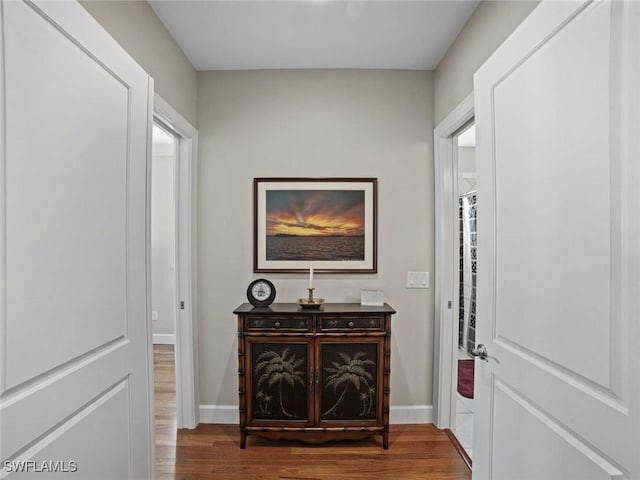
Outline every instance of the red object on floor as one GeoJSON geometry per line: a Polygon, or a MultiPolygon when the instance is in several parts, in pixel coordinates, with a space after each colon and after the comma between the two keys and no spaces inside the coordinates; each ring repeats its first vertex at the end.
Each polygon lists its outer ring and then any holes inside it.
{"type": "Polygon", "coordinates": [[[465,360],[458,360],[458,374],[457,391],[463,396],[467,398],[474,398],[474,360],[470,359],[465,360]]]}

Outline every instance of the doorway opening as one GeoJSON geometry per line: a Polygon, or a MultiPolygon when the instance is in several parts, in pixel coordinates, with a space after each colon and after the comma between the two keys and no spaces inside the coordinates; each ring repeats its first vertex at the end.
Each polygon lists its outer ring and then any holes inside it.
{"type": "Polygon", "coordinates": [[[471,270],[471,230],[467,234],[467,243],[465,248],[465,231],[461,226],[465,210],[470,214],[475,186],[474,162],[469,159],[470,150],[459,151],[458,144],[463,148],[472,148],[465,137],[473,135],[470,128],[474,122],[474,98],[472,92],[448,115],[438,125],[434,131],[435,217],[435,314],[434,337],[434,416],[437,427],[447,431],[467,465],[471,468],[471,459],[465,449],[473,450],[472,443],[466,440],[465,448],[454,432],[457,426],[458,434],[465,432],[469,441],[473,438],[472,415],[465,418],[456,418],[458,414],[467,414],[474,410],[468,399],[458,401],[458,364],[468,367],[461,373],[467,377],[467,387],[472,387],[468,381],[474,374],[467,368],[475,363],[468,361],[469,347],[475,339],[471,328],[471,292],[474,285],[472,276],[464,277],[464,263],[466,258],[467,268],[471,270]],[[471,194],[466,201],[460,197],[460,193],[471,194]],[[465,278],[469,284],[465,289],[465,278]],[[463,255],[466,247],[467,256],[463,255]]]}
{"type": "MultiPolygon", "coordinates": [[[[150,279],[148,293],[151,322],[155,350],[171,350],[175,397],[172,408],[175,412],[175,427],[192,429],[197,426],[199,418],[197,327],[196,238],[195,232],[197,209],[197,130],[156,93],[153,100],[153,127],[151,133],[152,152],[148,179],[149,237],[148,278],[150,279]]],[[[165,351],[164,364],[169,360],[165,351]]]]}
{"type": "Polygon", "coordinates": [[[471,123],[462,128],[453,136],[454,152],[454,171],[457,171],[457,210],[455,219],[458,226],[457,233],[454,237],[454,250],[458,256],[452,260],[457,267],[457,286],[454,290],[453,304],[457,306],[457,323],[457,333],[454,337],[454,347],[457,351],[457,359],[455,371],[455,400],[452,404],[453,421],[452,430],[471,462],[473,446],[474,379],[474,360],[472,352],[475,347],[477,266],[477,204],[475,150],[475,125],[471,123]]]}
{"type": "Polygon", "coordinates": [[[175,236],[175,167],[177,158],[179,138],[177,134],[155,119],[153,123],[152,144],[151,190],[151,232],[150,237],[151,259],[151,308],[153,345],[175,345],[176,301],[176,278],[175,267],[176,263],[175,236]]]}
{"type": "MultiPolygon", "coordinates": [[[[178,158],[180,137],[177,133],[156,118],[153,123],[152,134],[150,213],[150,288],[154,370],[155,440],[156,446],[174,443],[177,431],[176,412],[176,379],[175,375],[176,353],[176,322],[178,307],[176,283],[176,166],[178,158]]],[[[156,458],[162,452],[156,451],[156,458]]]]}

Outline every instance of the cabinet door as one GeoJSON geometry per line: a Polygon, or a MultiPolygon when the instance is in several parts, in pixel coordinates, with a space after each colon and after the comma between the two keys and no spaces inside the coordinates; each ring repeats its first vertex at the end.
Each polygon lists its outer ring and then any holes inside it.
{"type": "Polygon", "coordinates": [[[302,426],[312,423],[313,404],[309,388],[311,376],[312,340],[304,338],[272,338],[247,338],[247,386],[247,411],[249,424],[263,424],[293,422],[302,426]]]}
{"type": "Polygon", "coordinates": [[[328,338],[319,340],[316,356],[317,374],[320,379],[317,407],[317,416],[321,423],[334,422],[357,424],[368,424],[377,423],[382,418],[381,391],[383,387],[382,375],[383,359],[383,338],[352,338],[348,340],[341,338],[328,338]]]}

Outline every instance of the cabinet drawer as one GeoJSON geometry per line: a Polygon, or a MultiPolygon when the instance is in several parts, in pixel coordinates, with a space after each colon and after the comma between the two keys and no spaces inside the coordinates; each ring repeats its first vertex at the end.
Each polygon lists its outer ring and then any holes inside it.
{"type": "Polygon", "coordinates": [[[302,317],[288,316],[284,317],[274,316],[246,316],[246,329],[249,331],[286,331],[309,332],[312,330],[310,317],[302,317]]]}
{"type": "Polygon", "coordinates": [[[352,316],[354,317],[342,316],[338,317],[322,316],[320,319],[320,330],[325,331],[348,331],[353,330],[380,331],[384,330],[384,316],[352,316]]]}

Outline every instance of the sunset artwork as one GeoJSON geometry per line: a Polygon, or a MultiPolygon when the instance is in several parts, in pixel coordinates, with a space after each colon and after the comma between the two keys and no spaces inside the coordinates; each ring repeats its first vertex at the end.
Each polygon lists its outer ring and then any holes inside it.
{"type": "Polygon", "coordinates": [[[365,259],[365,194],[363,190],[266,190],[266,261],[286,260],[315,261],[360,261],[365,259]]]}

